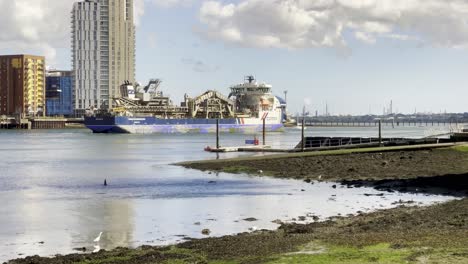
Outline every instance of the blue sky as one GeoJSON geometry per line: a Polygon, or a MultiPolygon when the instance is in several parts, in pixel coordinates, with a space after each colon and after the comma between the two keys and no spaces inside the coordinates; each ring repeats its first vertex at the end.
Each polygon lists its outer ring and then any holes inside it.
{"type": "Polygon", "coordinates": [[[207,89],[216,89],[228,94],[228,86],[242,81],[244,75],[253,74],[261,81],[265,81],[273,85],[275,94],[282,95],[283,90],[289,90],[288,99],[291,111],[295,112],[301,109],[305,99],[309,110],[323,112],[327,102],[331,113],[339,114],[353,114],[382,113],[383,107],[393,100],[394,106],[399,112],[412,113],[416,110],[420,112],[468,112],[468,104],[465,99],[468,94],[468,66],[467,51],[445,47],[423,46],[416,42],[387,39],[383,39],[372,45],[354,40],[352,36],[345,36],[351,53],[344,55],[332,48],[309,48],[293,50],[274,48],[246,47],[204,38],[196,33],[202,26],[198,19],[198,4],[189,8],[183,7],[163,8],[152,5],[147,7],[137,32],[137,77],[140,83],[155,77],[164,79],[163,89],[177,101],[186,92],[193,96],[207,89]],[[206,71],[201,72],[193,69],[193,65],[184,63],[184,59],[200,61],[207,66],[206,71]]]}
{"type": "MultiPolygon", "coordinates": [[[[425,112],[468,112],[468,58],[468,2],[459,0],[352,0],[270,1],[264,0],[216,1],[177,0],[137,0],[145,6],[137,27],[137,80],[143,84],[151,78],[161,78],[163,82],[162,88],[177,103],[182,100],[184,93],[195,96],[208,89],[215,89],[228,95],[228,86],[244,81],[243,76],[252,74],[259,80],[272,84],[275,93],[279,95],[288,90],[289,109],[293,113],[300,110],[305,103],[309,111],[323,113],[327,102],[331,114],[381,114],[384,106],[393,100],[395,109],[402,113],[425,112]]],[[[51,67],[70,69],[69,34],[69,15],[66,11],[61,17],[55,17],[50,21],[45,21],[47,16],[32,18],[25,28],[42,27],[50,29],[50,25],[64,25],[51,32],[38,30],[39,34],[31,34],[27,29],[23,35],[0,34],[0,53],[17,53],[22,52],[47,54],[51,67]]],[[[45,13],[48,0],[16,0],[16,3],[29,1],[45,13]]],[[[73,0],[53,0],[58,8],[68,11],[73,0]]],[[[10,0],[0,0],[0,7],[4,9],[11,4],[10,0]]],[[[20,23],[18,18],[12,17],[12,23],[20,23]]],[[[58,12],[53,7],[50,12],[58,12]]]]}

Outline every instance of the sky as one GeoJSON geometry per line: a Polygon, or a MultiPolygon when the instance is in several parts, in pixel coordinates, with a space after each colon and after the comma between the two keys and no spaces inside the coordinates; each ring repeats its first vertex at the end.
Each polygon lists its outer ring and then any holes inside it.
{"type": "MultiPolygon", "coordinates": [[[[327,104],[330,114],[381,114],[392,99],[394,110],[402,113],[427,112],[468,112],[468,0],[135,0],[137,37],[136,72],[138,81],[143,84],[153,77],[163,79],[162,90],[176,102],[182,101],[184,93],[195,96],[208,89],[214,89],[228,95],[230,85],[243,82],[245,75],[254,75],[258,81],[272,84],[275,95],[284,96],[283,92],[287,90],[289,111],[294,114],[305,106],[311,112],[323,114],[327,104]]],[[[49,67],[66,70],[71,68],[70,37],[70,13],[74,0],[0,0],[0,54],[23,53],[45,55],[49,67]]]]}

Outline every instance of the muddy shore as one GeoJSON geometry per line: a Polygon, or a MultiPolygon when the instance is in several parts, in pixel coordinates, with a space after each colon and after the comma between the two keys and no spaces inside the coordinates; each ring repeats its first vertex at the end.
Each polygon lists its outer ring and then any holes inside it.
{"type": "Polygon", "coordinates": [[[402,150],[386,151],[382,147],[382,151],[374,150],[370,152],[343,153],[339,151],[324,153],[313,153],[300,156],[289,155],[268,156],[252,159],[231,159],[211,161],[190,162],[180,163],[180,165],[189,168],[207,171],[238,173],[248,173],[258,175],[265,175],[274,177],[338,182],[345,181],[361,180],[376,181],[381,180],[414,179],[424,177],[430,177],[450,175],[464,175],[468,173],[468,152],[464,151],[464,147],[459,146],[450,148],[413,150],[402,150]]]}
{"type": "Polygon", "coordinates": [[[467,263],[468,253],[468,198],[423,208],[401,206],[403,207],[350,217],[338,217],[328,221],[304,225],[296,224],[284,224],[276,231],[261,231],[217,238],[194,240],[171,247],[152,247],[146,246],[135,249],[119,248],[112,251],[103,251],[93,254],[75,254],[50,258],[32,257],[8,262],[21,264],[28,263],[49,264],[78,263],[271,263],[326,263],[467,263]],[[315,262],[315,258],[319,260],[325,258],[331,262],[315,262]]]}
{"type": "Polygon", "coordinates": [[[464,147],[428,150],[402,150],[366,153],[314,155],[297,157],[270,157],[250,159],[219,160],[215,162],[194,162],[181,164],[185,167],[209,171],[221,171],[300,179],[313,184],[313,180],[340,182],[349,186],[370,186],[389,191],[421,192],[438,194],[446,193],[458,196],[459,200],[427,207],[417,207],[410,205],[402,205],[398,208],[346,217],[335,217],[329,221],[306,224],[284,224],[276,231],[259,231],[218,238],[209,238],[189,241],[178,245],[166,247],[154,247],[144,246],[137,249],[120,248],[107,252],[103,251],[93,254],[75,254],[51,258],[29,257],[25,259],[13,260],[8,263],[193,263],[392,263],[468,263],[468,200],[466,196],[468,188],[468,149],[464,147]]]}

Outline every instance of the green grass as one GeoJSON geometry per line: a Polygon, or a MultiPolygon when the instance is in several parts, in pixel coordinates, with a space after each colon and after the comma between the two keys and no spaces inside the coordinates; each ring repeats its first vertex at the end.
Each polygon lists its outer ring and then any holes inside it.
{"type": "Polygon", "coordinates": [[[317,264],[334,263],[338,264],[383,263],[408,263],[408,259],[412,252],[406,249],[392,249],[389,244],[380,244],[378,245],[360,248],[352,247],[347,247],[331,246],[322,253],[301,254],[301,253],[283,256],[279,259],[269,263],[273,264],[288,263],[304,263],[317,264]]]}
{"type": "Polygon", "coordinates": [[[456,146],[452,147],[452,149],[457,151],[464,152],[468,152],[468,145],[458,145],[460,146],[456,146]]]}
{"type": "Polygon", "coordinates": [[[468,248],[456,249],[458,248],[439,248],[437,249],[425,247],[419,248],[393,248],[388,244],[380,244],[376,245],[359,248],[355,247],[335,246],[329,246],[322,252],[301,253],[302,251],[292,254],[282,255],[276,260],[268,263],[271,264],[300,263],[315,264],[367,264],[376,263],[383,264],[424,263],[457,264],[468,263],[468,248]]]}
{"type": "Polygon", "coordinates": [[[173,246],[164,250],[159,250],[154,248],[144,249],[137,249],[133,250],[127,249],[112,251],[105,252],[100,255],[89,255],[89,258],[75,263],[78,264],[101,264],[116,263],[114,264],[132,263],[136,259],[147,256],[150,260],[152,255],[155,255],[158,263],[171,264],[200,263],[208,263],[205,256],[202,255],[191,250],[175,247],[177,246],[173,246]]]}

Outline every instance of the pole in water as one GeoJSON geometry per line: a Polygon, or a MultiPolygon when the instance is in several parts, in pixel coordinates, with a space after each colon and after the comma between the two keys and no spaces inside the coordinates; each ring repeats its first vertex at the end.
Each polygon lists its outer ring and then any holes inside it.
{"type": "Polygon", "coordinates": [[[302,122],[302,126],[301,141],[302,142],[301,147],[302,152],[304,152],[306,143],[305,140],[304,132],[305,128],[305,119],[303,116],[302,122]]]}
{"type": "Polygon", "coordinates": [[[379,121],[379,146],[383,146],[382,138],[382,134],[381,127],[382,123],[380,119],[379,121]]]}
{"type": "Polygon", "coordinates": [[[263,144],[265,147],[266,143],[266,118],[264,118],[263,121],[263,144]]]}
{"type": "Polygon", "coordinates": [[[218,150],[220,146],[219,145],[219,119],[216,119],[216,147],[218,150]]]}
{"type": "Polygon", "coordinates": [[[105,186],[109,185],[107,184],[107,180],[105,178],[104,182],[104,186],[105,186]]]}

